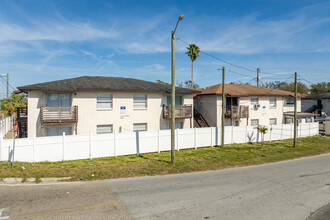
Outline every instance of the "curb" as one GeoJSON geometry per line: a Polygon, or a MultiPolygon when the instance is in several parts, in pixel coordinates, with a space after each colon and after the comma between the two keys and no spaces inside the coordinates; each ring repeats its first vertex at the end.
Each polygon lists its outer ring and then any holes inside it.
{"type": "Polygon", "coordinates": [[[34,178],[4,178],[0,181],[0,185],[4,183],[5,184],[18,184],[27,183],[25,184],[32,183],[36,183],[40,182],[45,183],[54,183],[59,182],[66,181],[71,179],[71,177],[61,177],[59,178],[42,178],[38,179],[34,178]]]}

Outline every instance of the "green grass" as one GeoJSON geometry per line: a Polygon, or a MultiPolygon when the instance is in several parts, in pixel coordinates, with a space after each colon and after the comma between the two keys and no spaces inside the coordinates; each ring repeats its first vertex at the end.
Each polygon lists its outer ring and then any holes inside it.
{"type": "Polygon", "coordinates": [[[73,181],[78,180],[83,177],[87,180],[115,178],[139,176],[152,175],[159,175],[179,173],[221,169],[225,168],[260,164],[321,154],[330,152],[330,137],[315,136],[299,139],[299,148],[292,148],[292,140],[287,140],[271,142],[265,142],[264,146],[258,143],[248,144],[236,144],[228,145],[223,148],[219,147],[200,148],[196,150],[192,149],[176,151],[176,162],[174,166],[170,162],[170,152],[153,153],[147,154],[101,158],[89,160],[84,160],[57,162],[41,162],[37,163],[15,162],[15,169],[10,169],[11,165],[10,162],[0,162],[0,179],[9,177],[32,178],[40,179],[46,177],[72,177],[73,181]]]}

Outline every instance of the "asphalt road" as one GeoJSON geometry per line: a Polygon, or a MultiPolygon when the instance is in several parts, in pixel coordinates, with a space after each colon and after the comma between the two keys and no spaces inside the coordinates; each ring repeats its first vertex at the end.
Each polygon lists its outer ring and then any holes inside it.
{"type": "Polygon", "coordinates": [[[330,219],[328,215],[330,199],[330,154],[315,157],[257,166],[175,175],[108,180],[91,182],[65,183],[67,184],[11,185],[0,184],[0,219],[116,219],[236,219],[288,219],[292,220],[299,219],[330,219]]]}
{"type": "Polygon", "coordinates": [[[281,219],[298,220],[307,219],[312,213],[330,202],[330,154],[315,157],[256,166],[177,175],[110,180],[107,181],[108,188],[121,200],[135,219],[252,219],[272,219],[276,220],[281,219]]]}

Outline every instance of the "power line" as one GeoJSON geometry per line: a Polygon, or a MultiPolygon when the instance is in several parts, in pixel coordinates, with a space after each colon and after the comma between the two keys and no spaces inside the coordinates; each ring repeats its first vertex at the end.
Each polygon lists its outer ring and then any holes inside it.
{"type": "Polygon", "coordinates": [[[252,78],[256,78],[253,76],[249,75],[240,73],[227,69],[227,71],[232,72],[232,73],[244,76],[252,78]]]}
{"type": "MultiPolygon", "coordinates": [[[[254,72],[254,73],[257,71],[246,67],[245,67],[235,64],[232,63],[225,60],[219,58],[213,55],[202,50],[200,50],[200,52],[205,54],[213,58],[222,62],[238,68],[243,69],[247,71],[254,72]]],[[[260,71],[260,73],[268,75],[283,75],[287,73],[272,73],[260,71]]],[[[191,45],[190,44],[178,37],[177,40],[179,40],[187,45],[191,45]]]]}
{"type": "MultiPolygon", "coordinates": [[[[200,52],[201,52],[211,57],[220,61],[224,63],[226,63],[232,66],[236,66],[235,67],[243,69],[249,71],[254,72],[256,71],[245,67],[234,64],[219,58],[213,55],[201,50],[200,52]]],[[[180,38],[177,38],[177,40],[179,40],[186,44],[187,45],[188,45],[190,44],[180,38]]]]}
{"type": "Polygon", "coordinates": [[[311,84],[312,85],[313,84],[315,84],[309,81],[304,78],[302,78],[301,75],[299,79],[301,80],[301,79],[311,84]]]}
{"type": "MultiPolygon", "coordinates": [[[[6,88],[7,84],[6,85],[7,82],[4,78],[4,76],[0,75],[1,78],[6,88]]],[[[17,90],[8,82],[9,87],[14,91],[17,90]]]]}
{"type": "Polygon", "coordinates": [[[254,77],[254,78],[246,82],[245,84],[249,84],[248,83],[257,79],[257,77],[254,77]]]}

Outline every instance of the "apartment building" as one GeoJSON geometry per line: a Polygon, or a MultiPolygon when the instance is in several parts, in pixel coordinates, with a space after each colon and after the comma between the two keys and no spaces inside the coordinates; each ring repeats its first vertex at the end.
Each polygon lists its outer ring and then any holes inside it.
{"type": "MultiPolygon", "coordinates": [[[[18,89],[28,95],[27,128],[28,137],[37,136],[48,136],[61,135],[64,131],[67,135],[80,134],[87,134],[91,132],[95,134],[101,134],[115,132],[124,132],[141,131],[163,129],[168,129],[171,116],[170,111],[171,97],[171,90],[170,86],[131,78],[92,76],[85,76],[74,78],[41,83],[19,87],[18,89]]],[[[175,124],[176,128],[189,128],[193,126],[193,95],[199,91],[183,88],[176,88],[176,122],[175,124]]]]}
{"type": "MultiPolygon", "coordinates": [[[[292,114],[294,110],[294,93],[286,91],[279,90],[242,84],[225,84],[225,120],[226,126],[244,126],[249,125],[253,126],[264,125],[276,125],[284,123],[293,123],[293,118],[292,114]]],[[[197,112],[202,115],[209,126],[221,126],[222,108],[222,85],[220,84],[215,85],[199,89],[200,93],[195,96],[194,101],[197,112]]],[[[314,116],[299,113],[298,119],[302,122],[312,122],[314,116]]],[[[297,111],[301,112],[301,99],[302,95],[298,94],[297,103],[297,111]]]]}

